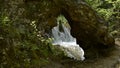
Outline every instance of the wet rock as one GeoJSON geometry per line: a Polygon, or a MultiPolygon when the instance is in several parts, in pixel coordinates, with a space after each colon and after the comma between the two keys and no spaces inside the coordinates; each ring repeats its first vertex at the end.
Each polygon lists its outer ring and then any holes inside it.
{"type": "Polygon", "coordinates": [[[80,46],[85,50],[85,53],[86,55],[90,53],[89,52],[93,55],[99,54],[100,51],[102,55],[106,50],[110,48],[114,47],[114,39],[108,34],[108,30],[106,26],[104,24],[106,23],[105,20],[98,16],[96,12],[82,0],[51,0],[45,0],[43,1],[37,2],[38,4],[36,5],[40,6],[39,9],[41,11],[37,11],[40,15],[38,16],[39,22],[37,23],[38,27],[38,28],[42,28],[43,27],[46,32],[49,32],[56,24],[56,20],[57,16],[61,15],[60,14],[64,15],[66,19],[67,19],[69,24],[71,28],[71,32],[72,36],[73,36],[77,39],[77,43],[81,45],[80,46]],[[44,3],[45,2],[47,3],[44,3]]]}

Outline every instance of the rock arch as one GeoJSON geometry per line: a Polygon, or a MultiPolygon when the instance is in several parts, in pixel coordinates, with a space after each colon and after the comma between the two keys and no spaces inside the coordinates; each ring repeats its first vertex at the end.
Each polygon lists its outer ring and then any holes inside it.
{"type": "MultiPolygon", "coordinates": [[[[81,0],[43,0],[46,1],[46,5],[45,6],[42,0],[39,0],[42,1],[42,2],[39,2],[37,5],[42,6],[42,7],[39,8],[41,10],[41,12],[39,12],[39,14],[43,14],[41,16],[38,16],[39,20],[38,20],[39,22],[38,22],[38,27],[44,27],[44,28],[47,31],[51,30],[51,28],[53,28],[56,25],[56,17],[59,16],[60,14],[63,14],[68,21],[68,22],[71,27],[71,34],[77,39],[78,44],[80,44],[82,48],[85,50],[85,54],[87,56],[91,55],[91,54],[95,56],[97,54],[100,53],[102,54],[105,53],[105,51],[108,49],[109,50],[109,49],[114,47],[114,39],[108,34],[108,30],[107,27],[104,25],[106,23],[105,20],[100,17],[97,14],[90,6],[86,4],[87,3],[81,0]],[[39,24],[44,23],[45,25],[41,25],[39,26],[39,24]],[[39,23],[40,21],[41,23],[39,23]],[[39,4],[39,3],[41,3],[39,4]],[[43,7],[44,7],[44,8],[43,7]]],[[[107,52],[108,52],[108,51],[107,52]]]]}

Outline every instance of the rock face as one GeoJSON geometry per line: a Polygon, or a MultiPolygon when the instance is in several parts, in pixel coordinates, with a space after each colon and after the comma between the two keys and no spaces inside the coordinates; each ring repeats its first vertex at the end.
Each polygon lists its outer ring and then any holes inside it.
{"type": "Polygon", "coordinates": [[[66,3],[65,6],[62,7],[62,10],[63,14],[67,19],[71,27],[71,34],[76,38],[77,38],[78,45],[79,43],[82,48],[83,46],[83,48],[86,52],[87,56],[89,53],[90,52],[94,55],[98,53],[98,52],[103,54],[106,50],[107,52],[107,48],[110,49],[108,48],[113,47],[114,43],[114,39],[111,37],[110,36],[107,31],[107,27],[103,24],[105,24],[105,21],[99,17],[93,9],[90,9],[92,8],[88,6],[85,2],[81,1],[79,3],[76,1],[66,1],[68,2],[64,2],[66,3]]]}
{"type": "MultiPolygon", "coordinates": [[[[108,35],[107,27],[104,24],[106,23],[103,19],[99,17],[95,11],[88,5],[83,1],[81,0],[43,0],[45,1],[40,0],[39,2],[35,2],[35,4],[39,5],[41,7],[38,7],[40,11],[34,10],[40,13],[36,13],[39,14],[38,17],[38,28],[44,27],[45,31],[47,32],[56,25],[56,17],[60,15],[60,14],[64,15],[66,19],[67,19],[69,24],[71,27],[71,34],[77,39],[77,43],[80,44],[81,47],[85,50],[85,54],[86,56],[91,55],[95,55],[99,53],[103,54],[104,52],[105,51],[110,48],[113,47],[114,43],[114,39],[108,35]],[[41,25],[41,23],[44,23],[44,25],[41,25]]],[[[32,14],[35,16],[36,16],[36,14],[32,14]]],[[[29,3],[29,2],[30,1],[26,2],[29,3]]]]}

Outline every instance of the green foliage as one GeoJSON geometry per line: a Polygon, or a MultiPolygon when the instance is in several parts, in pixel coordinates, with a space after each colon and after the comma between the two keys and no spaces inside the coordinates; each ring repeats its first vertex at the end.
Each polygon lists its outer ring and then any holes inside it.
{"type": "Polygon", "coordinates": [[[109,32],[115,31],[115,30],[119,31],[120,30],[119,26],[120,26],[119,22],[120,20],[120,0],[98,0],[94,1],[90,0],[86,0],[87,3],[91,6],[92,6],[92,8],[98,12],[100,16],[104,17],[104,19],[108,22],[107,25],[109,29],[109,32]]]}
{"type": "Polygon", "coordinates": [[[57,19],[57,21],[62,21],[64,23],[68,22],[64,16],[63,15],[59,15],[57,19]]]}
{"type": "Polygon", "coordinates": [[[51,52],[48,51],[50,51],[50,47],[49,46],[51,45],[49,39],[48,40],[43,38],[40,33],[40,30],[38,34],[38,32],[36,28],[35,29],[35,24],[31,25],[29,25],[33,23],[33,22],[29,24],[23,25],[19,24],[19,26],[17,26],[17,27],[13,25],[13,21],[11,24],[10,22],[12,21],[8,18],[10,17],[5,16],[1,16],[0,29],[0,59],[1,59],[0,61],[1,65],[0,63],[1,68],[22,68],[20,67],[29,68],[40,67],[40,66],[45,64],[49,62],[48,61],[46,58],[48,58],[51,52]],[[21,26],[22,28],[19,27],[21,26]],[[5,18],[2,18],[3,17],[5,18]]]}
{"type": "Polygon", "coordinates": [[[64,23],[64,24],[67,28],[71,28],[67,20],[64,16],[65,15],[59,15],[57,18],[57,22],[59,22],[64,23]]]}
{"type": "MultiPolygon", "coordinates": [[[[43,1],[40,1],[42,2],[36,4],[36,2],[31,3],[27,4],[28,3],[24,4],[23,0],[6,0],[8,1],[4,1],[1,5],[0,3],[0,7],[2,11],[0,11],[0,68],[40,68],[40,67],[45,65],[49,63],[50,59],[59,55],[55,47],[53,47],[51,43],[52,39],[51,38],[47,38],[47,39],[43,36],[45,36],[44,30],[40,30],[43,27],[46,28],[43,25],[46,23],[38,22],[39,18],[39,15],[38,10],[45,9],[42,7],[49,7],[53,8],[51,6],[47,5],[46,1],[51,4],[53,3],[49,2],[49,0],[43,1]],[[39,30],[38,24],[42,25],[39,30]],[[41,4],[43,4],[42,6],[38,6],[41,4]],[[2,8],[1,6],[2,4],[2,8]]],[[[43,12],[44,14],[44,11],[40,11],[43,12]]]]}
{"type": "MultiPolygon", "coordinates": [[[[0,16],[0,60],[1,58],[0,63],[0,68],[36,68],[36,67],[40,68],[42,66],[47,64],[48,62],[49,64],[49,58],[53,55],[53,50],[52,50],[53,48],[51,43],[49,42],[51,42],[51,38],[47,39],[46,40],[43,36],[43,32],[37,29],[36,22],[36,20],[34,20],[32,21],[23,17],[25,19],[23,19],[22,20],[21,15],[24,16],[25,15],[20,14],[20,15],[14,15],[12,12],[15,12],[13,13],[18,14],[16,9],[17,8],[10,8],[11,10],[16,10],[16,11],[9,12],[11,11],[6,11],[6,9],[3,7],[2,6],[3,11],[1,11],[0,16]]],[[[7,10],[10,10],[9,9],[8,7],[7,10]]],[[[23,9],[22,7],[21,9],[23,9]]]]}

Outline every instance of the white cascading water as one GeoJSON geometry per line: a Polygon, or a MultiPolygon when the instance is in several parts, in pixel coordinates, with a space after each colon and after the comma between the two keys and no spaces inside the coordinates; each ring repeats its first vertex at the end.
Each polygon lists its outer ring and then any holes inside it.
{"type": "Polygon", "coordinates": [[[65,26],[65,25],[60,22],[57,23],[58,25],[52,29],[52,33],[54,40],[53,41],[53,45],[59,45],[67,56],[71,58],[73,58],[77,60],[84,60],[85,59],[84,55],[84,51],[83,50],[76,42],[76,38],[73,38],[70,33],[70,29],[65,26]],[[59,29],[62,28],[62,31],[59,29]]]}

